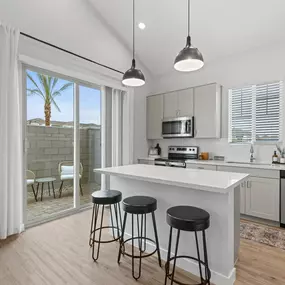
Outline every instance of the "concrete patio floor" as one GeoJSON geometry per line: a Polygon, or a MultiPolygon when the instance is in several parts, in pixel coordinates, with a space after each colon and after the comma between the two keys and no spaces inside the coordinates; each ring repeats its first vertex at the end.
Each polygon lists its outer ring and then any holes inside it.
{"type": "MultiPolygon", "coordinates": [[[[40,195],[38,195],[38,202],[36,202],[33,193],[29,189],[27,197],[27,222],[32,223],[44,220],[62,211],[73,208],[73,186],[64,186],[63,189],[61,198],[59,198],[59,193],[58,188],[55,188],[56,197],[54,200],[53,194],[51,189],[51,196],[49,196],[48,190],[44,190],[43,201],[40,201],[40,195]]],[[[91,193],[96,190],[100,190],[101,186],[95,183],[87,184],[82,185],[83,191],[83,196],[80,195],[80,205],[85,205],[91,203],[91,193]]]]}

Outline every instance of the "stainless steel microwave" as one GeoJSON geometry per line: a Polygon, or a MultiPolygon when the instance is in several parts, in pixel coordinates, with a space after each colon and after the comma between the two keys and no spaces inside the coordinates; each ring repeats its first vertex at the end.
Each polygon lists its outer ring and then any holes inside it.
{"type": "Polygon", "coordinates": [[[194,137],[194,117],[178,117],[180,118],[164,119],[162,122],[162,134],[163,138],[187,137],[190,138],[194,137]]]}

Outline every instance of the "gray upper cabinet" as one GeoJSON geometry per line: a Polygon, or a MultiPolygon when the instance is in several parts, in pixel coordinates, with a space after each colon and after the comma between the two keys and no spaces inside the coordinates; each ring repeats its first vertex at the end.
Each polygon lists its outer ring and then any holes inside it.
{"type": "Polygon", "coordinates": [[[194,137],[199,138],[221,138],[221,86],[216,83],[212,84],[196,87],[147,97],[147,139],[162,139],[162,120],[179,117],[189,117],[194,116],[194,125],[195,123],[194,137]]]}
{"type": "Polygon", "coordinates": [[[189,116],[193,116],[194,109],[193,106],[194,100],[193,102],[194,96],[193,88],[189,89],[187,89],[178,91],[178,116],[181,117],[189,116]]]}
{"type": "Polygon", "coordinates": [[[221,86],[216,84],[211,84],[207,85],[194,88],[194,102],[195,136],[197,138],[220,138],[221,134],[221,86]]]}
{"type": "Polygon", "coordinates": [[[193,114],[193,89],[191,88],[189,89],[181,90],[164,94],[164,118],[171,118],[188,116],[192,116],[193,114]]]}
{"type": "Polygon", "coordinates": [[[157,95],[148,97],[147,98],[147,139],[161,139],[162,137],[162,129],[163,109],[163,95],[157,95]]]}
{"type": "Polygon", "coordinates": [[[172,93],[167,93],[162,96],[164,96],[163,111],[164,112],[163,117],[166,118],[173,118],[177,117],[178,105],[178,93],[176,92],[170,92],[172,93]]]}

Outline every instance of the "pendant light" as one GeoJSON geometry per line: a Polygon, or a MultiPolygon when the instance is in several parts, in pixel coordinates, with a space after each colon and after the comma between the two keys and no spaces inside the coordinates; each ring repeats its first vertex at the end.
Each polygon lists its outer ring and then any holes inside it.
{"type": "Polygon", "coordinates": [[[179,71],[184,72],[194,71],[199,69],[203,67],[204,66],[204,62],[203,57],[199,50],[191,45],[190,28],[190,0],[188,0],[188,34],[186,42],[186,46],[181,50],[177,56],[176,56],[174,64],[174,68],[179,71]]]}
{"type": "Polygon", "coordinates": [[[141,86],[145,84],[145,78],[141,70],[137,69],[136,70],[135,53],[135,0],[133,0],[133,54],[132,65],[130,69],[125,72],[123,76],[122,83],[127,86],[134,87],[136,87],[141,86]]]}

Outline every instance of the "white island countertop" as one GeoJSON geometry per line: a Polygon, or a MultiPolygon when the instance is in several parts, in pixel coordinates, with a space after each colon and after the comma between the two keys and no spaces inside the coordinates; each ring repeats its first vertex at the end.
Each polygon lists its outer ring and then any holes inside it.
{"type": "Polygon", "coordinates": [[[248,174],[225,172],[218,171],[189,169],[179,168],[163,167],[151,165],[136,164],[130,165],[97,169],[93,172],[110,175],[133,179],[157,183],[200,190],[221,193],[227,193],[232,189],[246,180],[249,176],[248,174]]]}

